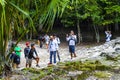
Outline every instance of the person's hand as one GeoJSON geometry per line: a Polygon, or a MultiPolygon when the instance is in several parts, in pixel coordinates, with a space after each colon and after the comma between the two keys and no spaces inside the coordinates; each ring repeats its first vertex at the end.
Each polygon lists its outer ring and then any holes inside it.
{"type": "Polygon", "coordinates": [[[66,37],[68,37],[68,34],[66,34],[66,37]]]}

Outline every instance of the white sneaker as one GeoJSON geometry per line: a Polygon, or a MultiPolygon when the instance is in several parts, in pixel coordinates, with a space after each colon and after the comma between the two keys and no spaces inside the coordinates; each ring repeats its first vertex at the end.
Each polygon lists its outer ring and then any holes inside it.
{"type": "Polygon", "coordinates": [[[57,63],[52,64],[55,65],[57,65],[57,63]]]}

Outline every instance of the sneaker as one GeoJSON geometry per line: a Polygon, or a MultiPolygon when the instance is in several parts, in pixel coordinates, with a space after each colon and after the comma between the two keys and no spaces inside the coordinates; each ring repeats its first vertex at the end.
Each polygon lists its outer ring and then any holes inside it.
{"type": "Polygon", "coordinates": [[[57,63],[52,64],[55,65],[57,65],[57,63]]]}
{"type": "Polygon", "coordinates": [[[48,63],[48,65],[51,65],[53,63],[48,63]]]}
{"type": "Polygon", "coordinates": [[[40,67],[37,63],[36,67],[40,67]]]}

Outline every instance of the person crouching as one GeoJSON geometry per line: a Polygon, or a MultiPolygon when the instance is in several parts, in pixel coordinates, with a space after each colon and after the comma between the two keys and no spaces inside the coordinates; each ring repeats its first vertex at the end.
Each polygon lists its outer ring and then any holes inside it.
{"type": "Polygon", "coordinates": [[[39,67],[38,62],[39,64],[39,58],[35,48],[34,44],[31,44],[31,48],[28,56],[28,63],[30,68],[31,66],[33,58],[34,60],[35,58],[37,65],[36,63],[36,67],[39,67]],[[36,57],[34,57],[34,52],[36,55],[36,57]]]}

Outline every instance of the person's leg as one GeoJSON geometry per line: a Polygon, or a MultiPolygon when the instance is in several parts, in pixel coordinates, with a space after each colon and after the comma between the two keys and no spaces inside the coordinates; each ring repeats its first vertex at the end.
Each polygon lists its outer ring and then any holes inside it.
{"type": "Polygon", "coordinates": [[[54,58],[54,63],[56,63],[56,51],[53,52],[54,58]]]}
{"type": "Polygon", "coordinates": [[[73,56],[72,55],[72,46],[69,46],[69,51],[71,56],[71,60],[73,56]]]}
{"type": "Polygon", "coordinates": [[[29,69],[31,66],[31,62],[29,65],[29,69]]]}
{"type": "Polygon", "coordinates": [[[48,44],[46,44],[46,49],[48,49],[48,44]]]}
{"type": "Polygon", "coordinates": [[[71,60],[73,58],[72,53],[70,53],[71,57],[71,60]]]}
{"type": "Polygon", "coordinates": [[[26,68],[27,68],[29,64],[28,63],[28,57],[26,57],[26,68]]]}
{"type": "Polygon", "coordinates": [[[37,57],[36,60],[36,66],[38,66],[39,68],[39,63],[38,65],[39,61],[39,57],[37,57]]]}
{"type": "Polygon", "coordinates": [[[75,51],[75,46],[73,46],[73,51],[72,51],[74,55],[74,57],[77,57],[75,51]]]}
{"type": "Polygon", "coordinates": [[[40,42],[40,48],[42,48],[41,41],[40,42]]]}
{"type": "Polygon", "coordinates": [[[13,63],[13,68],[16,69],[17,64],[15,63],[13,63]]]}
{"type": "Polygon", "coordinates": [[[53,51],[50,51],[50,64],[52,64],[52,59],[53,51]]]}
{"type": "Polygon", "coordinates": [[[29,69],[31,67],[32,63],[32,59],[28,59],[29,63],[29,69]]]}
{"type": "Polygon", "coordinates": [[[60,56],[58,50],[56,52],[59,62],[60,62],[60,56]]]}

